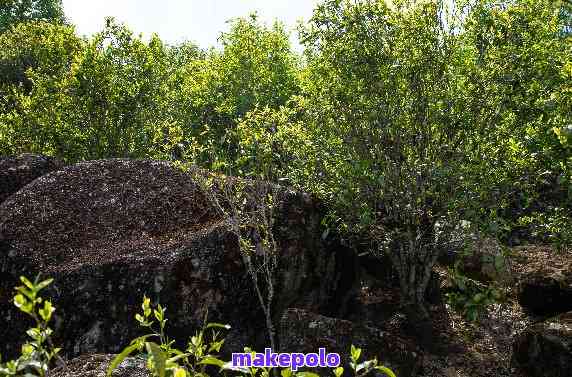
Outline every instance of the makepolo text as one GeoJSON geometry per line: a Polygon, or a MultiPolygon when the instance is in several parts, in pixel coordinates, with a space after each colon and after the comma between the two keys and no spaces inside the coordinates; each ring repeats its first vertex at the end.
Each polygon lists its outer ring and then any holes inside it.
{"type": "Polygon", "coordinates": [[[340,355],[336,353],[326,353],[325,348],[319,348],[317,353],[276,353],[272,352],[271,348],[265,348],[265,353],[232,353],[232,367],[266,367],[270,368],[274,367],[289,368],[294,371],[301,367],[338,367],[340,363],[340,355]]]}

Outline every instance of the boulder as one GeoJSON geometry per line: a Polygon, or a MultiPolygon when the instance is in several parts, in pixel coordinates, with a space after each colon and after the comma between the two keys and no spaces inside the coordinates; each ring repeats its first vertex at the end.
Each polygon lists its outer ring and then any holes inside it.
{"type": "Polygon", "coordinates": [[[11,195],[35,179],[50,172],[61,169],[64,166],[63,163],[51,157],[29,154],[23,154],[17,157],[0,157],[0,204],[4,201],[11,195]]]}
{"type": "MultiPolygon", "coordinates": [[[[391,369],[400,377],[416,376],[422,365],[422,358],[420,350],[413,344],[394,334],[390,334],[374,327],[335,318],[319,315],[303,309],[290,308],[282,316],[279,336],[281,352],[301,352],[305,353],[318,352],[319,348],[325,348],[327,353],[338,353],[341,357],[343,366],[347,369],[350,359],[350,349],[352,344],[362,349],[362,355],[360,362],[377,357],[380,363],[391,369]]],[[[327,374],[317,370],[320,375],[327,374]]]]}
{"type": "Polygon", "coordinates": [[[541,316],[552,316],[572,310],[572,265],[560,269],[542,270],[531,271],[522,276],[517,286],[517,294],[518,300],[523,309],[530,314],[541,316]]]}
{"type": "MultiPolygon", "coordinates": [[[[17,349],[30,322],[14,308],[11,299],[20,274],[32,277],[39,273],[56,279],[46,292],[56,307],[54,322],[54,342],[63,347],[63,354],[68,358],[87,353],[114,353],[126,346],[131,339],[144,333],[135,320],[144,294],[167,308],[167,333],[182,346],[202,323],[208,311],[208,320],[231,324],[232,330],[227,334],[226,351],[241,350],[246,345],[260,347],[267,342],[264,319],[251,279],[246,271],[236,235],[195,180],[192,171],[186,172],[167,162],[115,159],[80,163],[40,177],[0,206],[0,317],[12,325],[0,327],[0,353],[9,357],[17,349]]],[[[308,195],[276,186],[277,193],[274,232],[279,251],[278,267],[275,273],[274,313],[277,320],[286,307],[295,306],[333,315],[354,284],[353,252],[334,243],[326,245],[321,239],[320,222],[323,214],[319,203],[308,195]]],[[[245,185],[264,184],[245,181],[245,185]]]]}
{"type": "Polygon", "coordinates": [[[513,346],[513,353],[512,360],[514,365],[522,369],[528,376],[535,377],[569,377],[572,370],[572,312],[568,312],[550,320],[532,325],[528,328],[515,339],[513,346]]]}

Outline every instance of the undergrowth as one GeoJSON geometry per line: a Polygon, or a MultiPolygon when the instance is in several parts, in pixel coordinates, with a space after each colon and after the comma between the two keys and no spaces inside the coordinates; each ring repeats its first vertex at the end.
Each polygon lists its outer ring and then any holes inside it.
{"type": "MultiPolygon", "coordinates": [[[[141,327],[148,328],[149,334],[133,339],[127,347],[111,361],[106,376],[111,377],[114,370],[129,356],[138,352],[146,361],[146,366],[152,377],[208,377],[212,375],[231,375],[255,377],[268,377],[272,375],[283,377],[319,377],[317,373],[306,371],[293,371],[288,368],[284,369],[259,367],[234,367],[231,362],[222,360],[220,354],[225,339],[221,336],[221,332],[230,329],[229,325],[217,323],[207,323],[190,338],[184,352],[174,347],[174,340],[169,339],[165,332],[166,322],[166,308],[151,303],[150,299],[144,296],[141,306],[142,312],[136,314],[135,318],[141,327]]],[[[51,301],[43,298],[39,295],[40,291],[52,283],[53,279],[40,281],[39,275],[33,282],[23,276],[19,278],[24,285],[16,287],[13,302],[19,310],[29,315],[35,322],[35,326],[27,330],[26,334],[32,339],[22,345],[20,356],[16,359],[3,362],[0,356],[0,377],[16,376],[31,377],[44,377],[48,375],[55,358],[64,370],[68,370],[66,364],[58,355],[61,349],[54,346],[51,339],[53,330],[48,326],[56,309],[51,301]]],[[[349,372],[354,377],[364,377],[376,372],[380,372],[389,377],[397,377],[390,369],[380,364],[376,358],[360,362],[361,349],[351,345],[349,372]]],[[[341,377],[347,369],[340,366],[331,370],[333,377],[341,377]]],[[[250,347],[245,347],[243,352],[254,352],[250,347]]]]}

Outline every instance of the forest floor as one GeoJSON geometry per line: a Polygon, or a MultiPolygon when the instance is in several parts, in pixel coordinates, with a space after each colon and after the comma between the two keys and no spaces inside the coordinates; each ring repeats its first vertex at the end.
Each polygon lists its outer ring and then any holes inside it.
{"type": "MultiPolygon", "coordinates": [[[[566,269],[572,267],[572,250],[557,253],[553,248],[545,246],[524,246],[510,249],[508,261],[513,278],[512,282],[503,288],[505,295],[503,302],[491,305],[482,313],[477,321],[471,322],[444,302],[433,305],[431,309],[434,327],[435,344],[438,344],[438,354],[424,353],[421,377],[524,377],[525,375],[511,364],[512,346],[514,338],[529,325],[543,319],[530,317],[523,311],[516,298],[516,283],[531,271],[550,271],[556,269],[566,269]]],[[[396,307],[399,301],[397,288],[387,290],[387,286],[367,291],[365,299],[386,308],[396,307]]],[[[392,317],[381,325],[384,330],[404,338],[408,343],[415,344],[415,339],[407,334],[402,320],[394,320],[399,316],[398,312],[387,314],[392,317]]],[[[447,285],[450,273],[446,267],[437,265],[436,269],[442,287],[447,285]]]]}
{"type": "MultiPolygon", "coordinates": [[[[528,316],[517,302],[515,289],[516,283],[506,288],[506,302],[491,305],[480,317],[476,323],[469,322],[460,314],[451,309],[448,305],[442,305],[434,308],[435,326],[439,331],[449,350],[444,356],[427,354],[424,359],[423,377],[524,377],[525,375],[511,364],[512,346],[514,337],[532,323],[540,319],[528,316]]],[[[569,268],[572,264],[572,250],[558,252],[549,246],[524,246],[510,249],[510,262],[515,281],[519,281],[527,272],[559,268],[569,268]]],[[[446,280],[448,272],[446,268],[439,267],[438,272],[442,281],[446,280]]]]}

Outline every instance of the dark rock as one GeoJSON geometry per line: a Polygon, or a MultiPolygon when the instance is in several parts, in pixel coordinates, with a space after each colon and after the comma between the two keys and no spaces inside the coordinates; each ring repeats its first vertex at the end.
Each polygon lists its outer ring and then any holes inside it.
{"type": "Polygon", "coordinates": [[[523,370],[528,376],[535,377],[569,377],[572,370],[572,312],[568,312],[550,320],[532,325],[516,338],[513,347],[513,353],[512,360],[515,365],[523,370]]]}
{"type": "MultiPolygon", "coordinates": [[[[49,377],[106,377],[108,368],[115,356],[108,354],[93,354],[91,355],[83,355],[77,358],[71,360],[66,363],[66,367],[59,367],[49,372],[49,377]]],[[[129,357],[124,360],[112,373],[112,377],[151,377],[144,360],[139,358],[129,357]]]]}
{"type": "Polygon", "coordinates": [[[4,201],[11,195],[35,179],[50,172],[61,169],[64,166],[63,163],[51,157],[29,154],[23,154],[17,157],[0,157],[0,204],[4,201]]]}
{"type": "Polygon", "coordinates": [[[416,376],[422,364],[421,353],[413,344],[394,334],[390,334],[376,328],[339,319],[327,317],[304,310],[291,308],[286,311],[281,319],[280,336],[281,352],[318,352],[318,348],[325,348],[328,353],[337,353],[341,355],[343,367],[348,367],[351,344],[362,349],[362,355],[360,362],[377,357],[380,363],[391,369],[400,377],[416,376]]]}
{"type": "Polygon", "coordinates": [[[551,316],[572,310],[572,265],[567,268],[553,271],[534,271],[530,272],[521,278],[517,288],[518,301],[525,311],[531,314],[541,316],[551,316]]]}
{"type": "MultiPolygon", "coordinates": [[[[228,350],[241,350],[246,345],[260,347],[267,342],[262,312],[250,278],[246,273],[236,236],[199,187],[190,172],[184,172],[163,161],[104,160],[76,164],[37,179],[0,206],[0,318],[7,320],[10,326],[0,326],[0,340],[0,353],[9,357],[18,348],[25,330],[30,324],[12,305],[11,298],[19,275],[34,276],[41,271],[44,277],[54,277],[55,281],[46,292],[57,306],[54,323],[55,343],[62,346],[64,355],[70,357],[86,353],[114,353],[126,346],[130,340],[143,333],[134,318],[144,294],[167,308],[167,333],[183,345],[202,323],[207,309],[210,321],[229,323],[232,327],[225,344],[228,350]]],[[[293,306],[335,315],[337,303],[343,301],[354,281],[351,252],[341,246],[327,248],[320,238],[321,207],[311,196],[278,187],[279,194],[274,232],[279,248],[279,265],[276,274],[274,312],[278,319],[284,309],[293,306]]]]}

